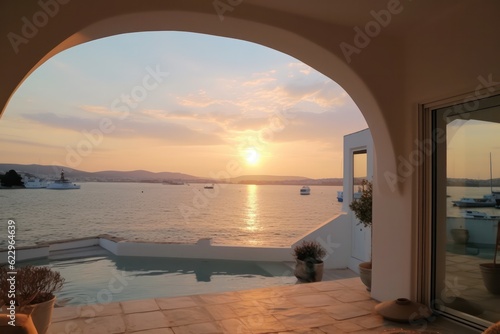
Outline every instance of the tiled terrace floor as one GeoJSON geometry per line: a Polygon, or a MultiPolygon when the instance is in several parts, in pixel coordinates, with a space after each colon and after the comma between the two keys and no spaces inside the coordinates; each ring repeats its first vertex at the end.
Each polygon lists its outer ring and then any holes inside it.
{"type": "MultiPolygon", "coordinates": [[[[453,283],[447,292],[447,297],[453,301],[455,297],[470,302],[483,312],[478,316],[492,322],[496,322],[500,320],[500,314],[499,310],[500,300],[500,296],[489,293],[485,288],[479,266],[480,263],[492,262],[492,260],[487,260],[479,258],[477,256],[447,253],[446,256],[446,280],[453,283]]],[[[450,306],[460,311],[460,304],[451,304],[450,306]]]]}
{"type": "Polygon", "coordinates": [[[147,334],[214,334],[218,333],[241,334],[272,333],[287,334],[362,333],[386,333],[390,329],[403,329],[419,330],[419,333],[469,333],[463,329],[452,328],[449,323],[438,321],[413,326],[389,322],[374,313],[373,308],[376,304],[358,278],[347,278],[323,282],[212,294],[206,294],[182,297],[162,298],[111,303],[104,305],[91,305],[80,307],[64,307],[55,309],[49,334],[79,334],[124,333],[147,334]]]}

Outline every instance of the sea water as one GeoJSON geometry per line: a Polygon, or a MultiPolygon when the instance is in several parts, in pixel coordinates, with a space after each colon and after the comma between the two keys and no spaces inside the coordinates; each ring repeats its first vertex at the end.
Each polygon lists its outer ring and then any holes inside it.
{"type": "MultiPolygon", "coordinates": [[[[311,186],[311,195],[300,195],[301,186],[285,185],[239,185],[233,184],[215,185],[214,189],[205,189],[203,184],[168,185],[145,183],[109,183],[83,182],[79,190],[22,189],[0,190],[0,228],[7,230],[7,222],[10,218],[16,222],[16,246],[28,246],[43,242],[108,234],[130,240],[193,243],[202,238],[212,238],[212,244],[275,246],[289,246],[301,237],[341,212],[343,205],[336,200],[336,193],[343,187],[331,186],[311,186]]],[[[7,238],[0,238],[0,248],[7,246],[7,238]]]]}

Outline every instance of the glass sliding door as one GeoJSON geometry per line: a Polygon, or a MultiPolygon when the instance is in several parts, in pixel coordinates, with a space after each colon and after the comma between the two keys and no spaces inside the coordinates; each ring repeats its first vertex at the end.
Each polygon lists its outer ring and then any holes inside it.
{"type": "Polygon", "coordinates": [[[493,264],[500,221],[500,94],[476,100],[464,100],[429,109],[432,120],[432,163],[431,171],[432,195],[430,233],[431,243],[431,268],[430,301],[432,307],[440,313],[478,328],[484,328],[495,322],[500,321],[500,267],[496,277],[482,271],[483,263],[493,264]],[[489,283],[484,280],[495,279],[496,283],[489,283]]]}

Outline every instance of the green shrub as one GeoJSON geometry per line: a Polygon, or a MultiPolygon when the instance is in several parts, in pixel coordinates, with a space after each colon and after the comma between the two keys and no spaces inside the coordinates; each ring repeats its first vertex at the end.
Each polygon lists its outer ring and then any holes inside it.
{"type": "Polygon", "coordinates": [[[366,227],[371,226],[372,224],[372,200],[373,186],[371,182],[367,180],[363,180],[361,184],[362,186],[361,197],[352,201],[349,205],[349,207],[354,213],[357,219],[366,227]]]}
{"type": "Polygon", "coordinates": [[[321,263],[323,258],[326,254],[325,250],[318,242],[314,241],[309,241],[303,240],[301,244],[295,246],[293,250],[294,252],[294,257],[299,260],[307,262],[321,263]]]}
{"type": "Polygon", "coordinates": [[[7,267],[0,267],[0,304],[9,304],[11,299],[10,292],[10,283],[7,279],[10,277],[15,277],[15,294],[16,306],[22,307],[27,305],[36,304],[47,301],[53,298],[55,293],[62,289],[65,279],[57,272],[48,267],[29,266],[21,267],[9,271],[7,267]],[[18,272],[15,274],[8,274],[13,271],[18,272]]]}

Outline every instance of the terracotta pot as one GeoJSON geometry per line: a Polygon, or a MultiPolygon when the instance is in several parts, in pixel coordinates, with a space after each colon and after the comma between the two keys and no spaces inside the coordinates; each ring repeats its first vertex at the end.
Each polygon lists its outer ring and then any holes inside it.
{"type": "Polygon", "coordinates": [[[56,296],[50,300],[38,304],[28,305],[23,308],[23,313],[30,313],[31,311],[31,316],[34,324],[37,330],[38,334],[45,334],[48,330],[51,323],[52,314],[56,298],[56,296]]]}
{"type": "Polygon", "coordinates": [[[0,333],[5,334],[37,334],[37,331],[33,323],[31,316],[27,314],[18,313],[15,317],[15,327],[9,324],[12,320],[8,314],[0,314],[0,333]]]}
{"type": "Polygon", "coordinates": [[[360,278],[363,283],[367,288],[368,291],[371,291],[371,287],[372,269],[372,263],[370,262],[364,262],[359,264],[360,278]]]}
{"type": "Polygon", "coordinates": [[[410,301],[409,299],[403,298],[399,298],[392,301],[386,301],[376,305],[374,310],[377,312],[383,317],[387,320],[396,322],[413,323],[416,321],[429,318],[432,316],[432,311],[426,306],[422,304],[410,301]]]}
{"type": "Polygon", "coordinates": [[[500,264],[484,263],[479,265],[480,267],[484,285],[489,292],[495,295],[500,295],[500,264]]]}
{"type": "Polygon", "coordinates": [[[311,261],[303,261],[297,259],[294,274],[297,279],[302,282],[318,282],[322,280],[323,273],[324,269],[324,262],[314,263],[311,261]]]}
{"type": "Polygon", "coordinates": [[[469,231],[466,229],[452,229],[451,228],[450,233],[453,239],[456,244],[467,244],[467,243],[469,239],[469,231]]]}

